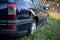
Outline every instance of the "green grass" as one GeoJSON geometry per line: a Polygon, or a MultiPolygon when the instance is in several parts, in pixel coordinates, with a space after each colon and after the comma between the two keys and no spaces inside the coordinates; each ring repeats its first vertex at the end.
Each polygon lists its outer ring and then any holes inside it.
{"type": "Polygon", "coordinates": [[[19,40],[60,40],[60,21],[58,20],[54,20],[56,19],[49,18],[48,22],[45,23],[45,25],[44,23],[42,27],[38,28],[38,30],[31,36],[25,36],[18,39],[19,40]]]}

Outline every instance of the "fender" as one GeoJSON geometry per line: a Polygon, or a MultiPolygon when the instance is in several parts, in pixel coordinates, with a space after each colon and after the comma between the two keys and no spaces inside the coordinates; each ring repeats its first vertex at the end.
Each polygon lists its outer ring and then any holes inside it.
{"type": "Polygon", "coordinates": [[[31,9],[30,8],[31,13],[35,16],[37,16],[33,10],[31,9]]]}

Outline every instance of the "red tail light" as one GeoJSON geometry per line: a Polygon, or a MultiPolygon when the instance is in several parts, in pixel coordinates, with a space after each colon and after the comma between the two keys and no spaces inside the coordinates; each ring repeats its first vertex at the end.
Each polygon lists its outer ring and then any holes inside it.
{"type": "Polygon", "coordinates": [[[12,8],[10,7],[16,8],[16,4],[8,4],[8,8],[12,8]]]}
{"type": "Polygon", "coordinates": [[[15,20],[16,18],[16,4],[8,4],[8,20],[15,20]]]}
{"type": "Polygon", "coordinates": [[[8,20],[15,20],[16,19],[16,15],[8,15],[8,20]]]}
{"type": "MultiPolygon", "coordinates": [[[[8,6],[8,20],[16,20],[16,4],[9,3],[8,6]]],[[[11,29],[16,29],[16,25],[8,25],[8,28],[11,29]]]]}
{"type": "Polygon", "coordinates": [[[8,28],[11,29],[16,29],[16,25],[9,25],[8,28]]]}

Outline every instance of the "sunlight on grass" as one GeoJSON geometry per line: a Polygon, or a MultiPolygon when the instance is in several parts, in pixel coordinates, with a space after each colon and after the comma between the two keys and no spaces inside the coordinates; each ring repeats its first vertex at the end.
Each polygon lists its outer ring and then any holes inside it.
{"type": "Polygon", "coordinates": [[[49,16],[55,19],[60,20],[60,13],[56,12],[49,12],[49,16]]]}

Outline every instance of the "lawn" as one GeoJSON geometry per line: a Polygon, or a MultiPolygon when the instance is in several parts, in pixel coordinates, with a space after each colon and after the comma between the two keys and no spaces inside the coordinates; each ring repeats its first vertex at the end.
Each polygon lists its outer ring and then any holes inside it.
{"type": "Polygon", "coordinates": [[[58,20],[60,20],[60,12],[59,12],[53,11],[55,12],[49,12],[50,17],[54,18],[58,20]]]}
{"type": "Polygon", "coordinates": [[[60,40],[60,21],[52,18],[50,17],[48,21],[44,24],[43,23],[42,27],[38,28],[38,30],[31,36],[27,36],[21,37],[18,39],[16,40],[60,40]]]}

